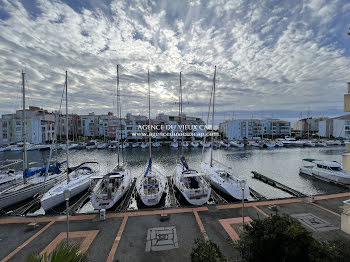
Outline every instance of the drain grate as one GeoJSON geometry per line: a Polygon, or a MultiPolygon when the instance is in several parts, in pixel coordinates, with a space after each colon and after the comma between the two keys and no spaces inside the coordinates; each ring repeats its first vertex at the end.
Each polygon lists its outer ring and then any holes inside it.
{"type": "Polygon", "coordinates": [[[169,250],[173,249],[178,248],[178,243],[176,231],[176,226],[172,226],[170,227],[163,227],[149,228],[147,233],[146,252],[155,251],[160,251],[169,250]]]}
{"type": "Polygon", "coordinates": [[[339,228],[335,227],[326,221],[310,213],[305,213],[301,214],[298,214],[290,215],[300,221],[302,224],[308,227],[314,231],[320,231],[318,232],[325,231],[335,230],[339,228]]]}

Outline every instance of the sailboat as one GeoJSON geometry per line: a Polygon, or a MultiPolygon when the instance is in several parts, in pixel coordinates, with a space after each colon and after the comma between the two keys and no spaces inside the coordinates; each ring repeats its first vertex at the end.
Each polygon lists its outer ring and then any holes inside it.
{"type": "Polygon", "coordinates": [[[210,146],[210,142],[200,141],[200,145],[205,148],[209,148],[210,146]]]}
{"type": "Polygon", "coordinates": [[[145,142],[142,142],[141,144],[141,148],[144,148],[142,149],[147,148],[149,147],[149,143],[145,142]]]}
{"type": "Polygon", "coordinates": [[[97,162],[85,162],[73,168],[69,168],[69,148],[68,125],[68,74],[66,70],[65,81],[66,105],[66,117],[65,121],[66,133],[66,153],[67,161],[66,179],[54,186],[44,194],[40,200],[42,208],[46,211],[64,202],[65,200],[64,195],[64,191],[68,189],[70,192],[70,197],[73,197],[78,194],[89,188],[90,184],[90,177],[97,174],[96,166],[97,162]]]}
{"type": "Polygon", "coordinates": [[[188,147],[189,145],[190,144],[186,141],[183,141],[181,144],[182,147],[188,147]]]}
{"type": "Polygon", "coordinates": [[[6,160],[0,164],[0,185],[1,187],[13,184],[22,179],[23,179],[23,172],[19,171],[16,171],[10,168],[22,162],[23,161],[19,159],[17,160],[6,160]]]}
{"type": "MultiPolygon", "coordinates": [[[[205,175],[196,170],[190,169],[183,155],[179,160],[182,162],[176,165],[175,173],[173,179],[175,187],[179,190],[186,200],[189,203],[193,205],[202,205],[206,203],[209,199],[211,194],[211,190],[210,186],[202,176],[205,175]]],[[[180,90],[179,94],[180,100],[180,105],[179,109],[180,123],[182,119],[182,90],[181,71],[180,73],[180,90]]],[[[181,147],[182,153],[183,154],[183,147],[181,147]]]]}
{"type": "Polygon", "coordinates": [[[170,146],[174,148],[178,148],[179,145],[177,140],[174,138],[170,145],[170,146]]]}
{"type": "Polygon", "coordinates": [[[231,146],[227,143],[223,141],[220,141],[220,145],[227,148],[231,146]]]}
{"type": "Polygon", "coordinates": [[[108,144],[106,143],[101,143],[97,145],[97,149],[103,149],[107,148],[108,144]]]}
{"type": "Polygon", "coordinates": [[[193,140],[191,143],[191,146],[196,148],[197,146],[198,148],[199,144],[197,141],[193,140]]]}
{"type": "Polygon", "coordinates": [[[125,142],[123,142],[119,144],[119,148],[124,149],[128,147],[129,145],[129,143],[128,143],[124,141],[125,142]]]}
{"type": "Polygon", "coordinates": [[[136,148],[139,147],[139,142],[136,142],[132,143],[132,148],[136,148]]]}
{"type": "Polygon", "coordinates": [[[155,141],[152,143],[152,147],[160,147],[161,145],[159,141],[155,141]]]}
{"type": "Polygon", "coordinates": [[[244,146],[244,144],[240,142],[236,141],[231,141],[229,142],[231,146],[239,148],[243,148],[244,146]]]}
{"type": "MultiPolygon", "coordinates": [[[[91,140],[87,143],[86,148],[86,149],[90,150],[92,149],[96,149],[97,147],[97,141],[95,140],[91,140]]],[[[72,147],[68,148],[71,149],[71,148],[72,147]]]]}
{"type": "MultiPolygon", "coordinates": [[[[118,147],[118,160],[117,165],[112,171],[101,177],[100,176],[92,177],[92,180],[97,181],[97,182],[93,189],[91,196],[91,200],[92,206],[96,209],[108,209],[114,206],[124,195],[129,189],[131,184],[131,175],[130,171],[123,166],[120,162],[120,149],[123,147],[118,147]]],[[[118,136],[118,145],[122,138],[121,119],[120,90],[119,92],[119,65],[117,65],[117,115],[119,115],[119,128],[120,136],[118,136]]]]}
{"type": "MultiPolygon", "coordinates": [[[[141,200],[145,206],[152,206],[157,205],[160,201],[162,197],[167,185],[166,178],[161,172],[152,165],[152,147],[151,134],[149,134],[149,158],[148,165],[144,174],[139,176],[136,181],[136,188],[141,200]]],[[[150,95],[149,70],[148,72],[148,93],[149,115],[149,126],[151,126],[151,121],[150,108],[151,104],[150,95]]]]}
{"type": "MultiPolygon", "coordinates": [[[[202,171],[206,173],[211,185],[222,192],[227,194],[237,199],[242,199],[242,191],[240,183],[241,180],[233,175],[222,169],[213,165],[213,136],[211,136],[212,144],[211,142],[210,157],[210,163],[208,164],[202,161],[201,164],[202,171]]],[[[214,125],[214,112],[216,84],[215,85],[216,75],[216,65],[215,67],[212,90],[212,96],[210,100],[212,101],[212,128],[214,125]]],[[[244,198],[246,199],[250,194],[249,188],[246,183],[244,190],[244,198]]],[[[210,112],[210,106],[209,109],[210,112]]]]}
{"type": "Polygon", "coordinates": [[[111,141],[108,147],[110,149],[116,149],[118,146],[118,142],[116,141],[111,141]]]}
{"type": "MultiPolygon", "coordinates": [[[[26,128],[25,96],[25,74],[26,73],[22,72],[22,82],[23,104],[22,126],[23,148],[23,170],[22,175],[23,179],[12,186],[8,187],[0,192],[0,209],[10,206],[25,200],[33,197],[38,194],[42,193],[53,186],[64,178],[64,173],[61,172],[60,167],[64,162],[58,163],[55,165],[50,165],[51,158],[49,157],[49,162],[47,166],[39,169],[31,170],[27,169],[26,128]]],[[[51,146],[50,156],[52,152],[52,148],[51,146]]]]}

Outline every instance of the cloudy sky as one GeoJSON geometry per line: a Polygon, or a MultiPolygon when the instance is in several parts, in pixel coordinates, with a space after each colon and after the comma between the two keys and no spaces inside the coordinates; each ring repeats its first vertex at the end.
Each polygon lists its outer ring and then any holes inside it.
{"type": "Polygon", "coordinates": [[[116,65],[120,64],[120,81],[123,113],[130,112],[143,114],[147,109],[147,70],[151,71],[152,115],[162,112],[176,114],[178,107],[175,103],[178,99],[179,71],[183,73],[184,112],[192,115],[203,116],[207,110],[215,64],[217,68],[217,90],[216,105],[219,120],[240,116],[245,117],[296,117],[309,115],[341,114],[343,107],[343,95],[347,89],[346,82],[350,80],[350,38],[347,34],[349,25],[350,2],[343,0],[296,0],[292,1],[274,0],[257,1],[239,0],[226,1],[180,0],[161,1],[79,0],[0,0],[0,113],[12,112],[21,106],[20,74],[23,69],[26,73],[27,104],[41,106],[50,110],[58,109],[64,81],[64,71],[68,69],[70,111],[78,113],[105,113],[112,110],[116,84],[116,65]]]}

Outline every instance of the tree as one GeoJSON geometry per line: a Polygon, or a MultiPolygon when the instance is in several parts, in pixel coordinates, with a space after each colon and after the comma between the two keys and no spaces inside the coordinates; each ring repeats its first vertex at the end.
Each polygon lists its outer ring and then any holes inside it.
{"type": "Polygon", "coordinates": [[[191,257],[191,262],[225,262],[227,261],[216,244],[211,241],[202,241],[198,239],[195,240],[196,247],[192,248],[191,257]]]}
{"type": "Polygon", "coordinates": [[[87,262],[89,261],[88,254],[85,252],[80,252],[80,245],[78,244],[71,244],[67,245],[66,241],[62,242],[53,250],[51,254],[47,256],[46,252],[42,257],[38,254],[33,253],[29,255],[28,256],[26,260],[28,262],[87,262]]]}
{"type": "Polygon", "coordinates": [[[241,252],[242,258],[248,261],[273,261],[306,261],[304,262],[313,261],[323,262],[334,261],[350,261],[350,244],[343,241],[319,242],[313,238],[311,233],[302,226],[299,221],[287,215],[278,216],[278,214],[263,220],[253,220],[250,224],[245,224],[243,232],[240,235],[240,240],[235,243],[236,248],[241,252]]]}

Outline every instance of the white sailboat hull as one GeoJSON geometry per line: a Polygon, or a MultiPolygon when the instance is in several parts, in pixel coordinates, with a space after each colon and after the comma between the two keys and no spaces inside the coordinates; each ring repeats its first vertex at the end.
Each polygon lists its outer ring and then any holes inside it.
{"type": "Polygon", "coordinates": [[[153,142],[152,145],[152,147],[160,147],[161,146],[159,142],[153,142]]]}
{"type": "Polygon", "coordinates": [[[0,174],[0,185],[2,186],[6,184],[10,184],[15,183],[18,181],[23,180],[23,172],[19,171],[16,172],[11,174],[0,174]]]}
{"type": "Polygon", "coordinates": [[[152,168],[149,172],[146,177],[143,175],[139,176],[136,181],[136,188],[140,198],[143,204],[147,206],[152,206],[157,205],[160,201],[164,193],[167,184],[166,179],[166,178],[160,171],[153,167],[152,168]],[[147,179],[151,179],[153,178],[155,182],[152,188],[149,188],[149,185],[151,185],[150,180],[147,179]],[[156,188],[156,184],[157,182],[157,186],[156,188]]]}
{"type": "Polygon", "coordinates": [[[90,172],[86,172],[86,174],[81,174],[79,171],[81,170],[77,170],[70,174],[70,181],[69,183],[65,180],[54,186],[49,191],[45,193],[41,199],[41,204],[42,208],[46,211],[64,202],[65,202],[64,195],[64,190],[68,188],[70,191],[70,196],[71,198],[89,188],[90,184],[90,176],[94,174],[94,171],[90,172]]]}
{"type": "Polygon", "coordinates": [[[178,142],[171,142],[171,147],[176,148],[178,148],[178,142]]]}
{"type": "Polygon", "coordinates": [[[66,175],[63,173],[60,174],[50,175],[44,183],[44,176],[42,179],[38,179],[34,181],[29,181],[26,185],[22,182],[18,185],[8,188],[0,193],[0,209],[5,207],[10,206],[30,198],[38,194],[43,193],[43,190],[47,190],[51,188],[56,184],[63,180],[66,175]]]}
{"type": "Polygon", "coordinates": [[[99,144],[97,147],[97,149],[103,149],[107,148],[107,144],[105,143],[101,143],[103,144],[99,144]]]}
{"type": "Polygon", "coordinates": [[[191,142],[191,146],[194,147],[198,147],[199,145],[199,143],[195,142],[191,142]]]}
{"type": "MultiPolygon", "coordinates": [[[[202,170],[208,175],[208,178],[211,185],[215,188],[228,195],[229,195],[238,200],[242,200],[242,190],[240,184],[240,179],[230,174],[230,177],[221,177],[218,171],[223,170],[215,166],[211,167],[207,164],[202,162],[201,165],[202,170]]],[[[250,195],[249,185],[245,185],[244,194],[244,199],[247,199],[250,195]]]]}
{"type": "Polygon", "coordinates": [[[229,142],[231,146],[239,148],[243,148],[244,146],[245,145],[241,143],[237,143],[233,141],[231,141],[229,142]]]}
{"type": "Polygon", "coordinates": [[[189,143],[185,141],[185,142],[182,143],[182,147],[188,147],[189,145],[189,143]]]}
{"type": "Polygon", "coordinates": [[[103,190],[103,180],[101,179],[95,186],[92,193],[91,198],[91,202],[93,207],[98,210],[103,209],[108,209],[114,206],[125,194],[130,188],[131,182],[131,176],[129,171],[125,169],[122,173],[124,176],[123,181],[116,190],[115,192],[111,192],[110,198],[107,192],[103,190]]]}
{"type": "Polygon", "coordinates": [[[199,187],[197,189],[189,188],[183,180],[182,181],[183,177],[182,173],[183,169],[182,165],[178,164],[176,168],[176,171],[174,179],[174,183],[177,188],[189,204],[198,206],[207,203],[210,197],[211,193],[211,188],[203,178],[199,176],[197,177],[200,183],[199,187]]]}

